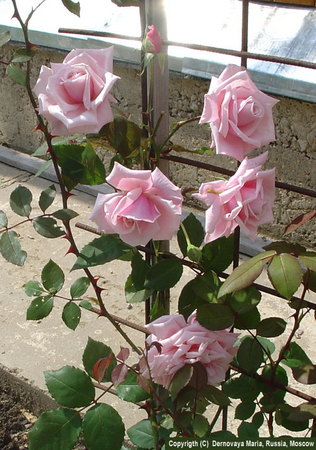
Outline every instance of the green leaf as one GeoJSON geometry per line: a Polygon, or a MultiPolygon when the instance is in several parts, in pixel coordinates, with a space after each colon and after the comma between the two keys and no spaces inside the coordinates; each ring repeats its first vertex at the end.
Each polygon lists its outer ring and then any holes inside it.
{"type": "Polygon", "coordinates": [[[144,260],[139,252],[137,252],[133,257],[131,261],[131,265],[132,269],[131,276],[133,283],[136,289],[143,289],[146,276],[151,267],[149,263],[144,260]]]}
{"type": "Polygon", "coordinates": [[[271,356],[274,352],[275,351],[275,347],[274,343],[267,339],[263,337],[257,336],[257,339],[263,348],[264,352],[264,357],[266,361],[267,357],[267,354],[271,356]]]}
{"type": "Polygon", "coordinates": [[[49,238],[56,238],[65,235],[65,231],[60,227],[57,224],[56,220],[52,218],[48,217],[44,217],[38,216],[40,217],[35,217],[32,222],[34,228],[37,233],[44,237],[49,238]]]}
{"type": "Polygon", "coordinates": [[[133,257],[131,263],[132,268],[132,272],[127,279],[125,285],[125,298],[128,303],[136,303],[144,301],[150,296],[153,291],[152,289],[145,289],[144,284],[146,276],[149,271],[151,266],[143,259],[138,251],[133,257]]]}
{"type": "Polygon", "coordinates": [[[199,263],[202,257],[202,250],[198,247],[195,246],[191,244],[189,244],[187,248],[187,256],[191,261],[199,263]]]}
{"type": "Polygon", "coordinates": [[[270,251],[264,252],[259,254],[243,263],[234,270],[224,282],[219,291],[219,295],[220,297],[226,294],[243,289],[251,285],[254,280],[259,277],[262,271],[264,266],[276,253],[273,249],[270,251]]]}
{"type": "Polygon", "coordinates": [[[261,292],[253,286],[248,287],[236,292],[229,296],[228,301],[229,306],[238,314],[243,314],[248,312],[254,309],[259,303],[261,299],[261,292]]]}
{"type": "Polygon", "coordinates": [[[5,260],[11,263],[22,267],[27,257],[27,253],[21,249],[20,240],[19,242],[17,233],[13,230],[9,230],[1,234],[0,241],[0,252],[5,260]]]}
{"type": "Polygon", "coordinates": [[[283,253],[294,254],[300,254],[305,252],[306,250],[304,247],[296,243],[292,243],[283,241],[277,241],[269,244],[265,246],[264,247],[265,250],[274,250],[279,254],[283,253]]]}
{"type": "Polygon", "coordinates": [[[126,281],[125,286],[125,296],[127,303],[137,303],[142,302],[149,298],[153,291],[152,289],[138,289],[136,288],[132,278],[132,275],[129,275],[126,281]]]}
{"type": "Polygon", "coordinates": [[[220,284],[220,280],[214,272],[210,272],[202,275],[203,276],[199,275],[194,279],[188,282],[184,287],[181,292],[179,299],[178,305],[179,313],[183,315],[187,319],[192,312],[199,306],[203,304],[207,304],[217,301],[217,295],[219,288],[220,284]]]}
{"type": "Polygon", "coordinates": [[[6,69],[6,73],[12,81],[13,81],[18,84],[25,86],[27,77],[26,76],[26,72],[25,72],[16,65],[14,64],[9,64],[6,69]]]}
{"type": "Polygon", "coordinates": [[[291,342],[288,349],[285,353],[284,355],[284,359],[282,359],[282,364],[283,364],[291,368],[312,364],[312,362],[303,349],[295,342],[291,342]]]}
{"type": "Polygon", "coordinates": [[[0,33],[0,47],[1,47],[6,44],[6,43],[10,41],[11,38],[10,31],[5,31],[0,33]]]}
{"type": "Polygon", "coordinates": [[[43,413],[31,429],[29,433],[29,450],[61,450],[72,450],[78,439],[81,429],[81,418],[79,412],[63,408],[53,410],[43,413]]]}
{"type": "Polygon", "coordinates": [[[260,313],[257,307],[254,308],[247,312],[242,314],[238,314],[235,318],[234,325],[237,329],[244,330],[250,329],[248,330],[256,329],[261,319],[260,313]]]}
{"type": "Polygon", "coordinates": [[[230,440],[236,438],[236,437],[233,433],[223,430],[225,431],[217,431],[210,434],[209,437],[213,438],[211,439],[222,440],[230,440]]]}
{"type": "Polygon", "coordinates": [[[178,259],[165,259],[160,261],[156,264],[152,266],[150,270],[148,271],[144,285],[145,289],[153,289],[158,291],[168,289],[176,285],[176,284],[180,279],[183,272],[183,268],[182,264],[178,259]]]}
{"type": "Polygon", "coordinates": [[[38,281],[32,280],[23,285],[24,290],[27,296],[31,297],[34,296],[40,296],[44,291],[43,287],[41,285],[38,281]]]}
{"type": "Polygon", "coordinates": [[[10,206],[13,211],[17,214],[24,217],[29,217],[31,212],[32,193],[29,189],[23,186],[19,185],[18,187],[14,189],[10,196],[10,206]]]}
{"type": "Polygon", "coordinates": [[[70,294],[72,299],[81,297],[85,294],[90,284],[90,281],[88,277],[81,277],[79,278],[73,282],[70,288],[70,294]]]}
{"type": "Polygon", "coordinates": [[[155,442],[153,429],[150,420],[144,419],[139,422],[127,430],[127,433],[132,443],[143,449],[151,449],[155,446],[155,442]]]}
{"type": "Polygon", "coordinates": [[[119,116],[114,118],[112,122],[108,123],[103,127],[99,133],[100,135],[105,137],[109,143],[111,147],[115,149],[118,153],[124,157],[128,156],[136,150],[138,150],[141,144],[142,132],[141,128],[138,125],[122,116],[119,116]]]}
{"type": "Polygon", "coordinates": [[[53,163],[51,159],[50,159],[46,161],[45,161],[39,168],[35,174],[35,177],[39,177],[44,172],[51,166],[52,166],[53,163]]]}
{"type": "Polygon", "coordinates": [[[251,417],[253,414],[256,408],[256,404],[252,401],[248,402],[244,401],[237,405],[237,406],[235,410],[235,419],[241,420],[245,420],[251,417]]]}
{"type": "Polygon", "coordinates": [[[289,405],[284,405],[284,407],[279,408],[276,412],[275,416],[275,420],[277,424],[293,432],[297,432],[305,430],[309,428],[309,420],[305,418],[299,418],[299,420],[295,420],[291,419],[291,414],[293,418],[294,411],[295,413],[295,408],[293,408],[289,405]]]}
{"type": "Polygon", "coordinates": [[[8,224],[8,221],[6,213],[4,211],[0,210],[0,229],[2,228],[6,228],[8,224]]]}
{"type": "Polygon", "coordinates": [[[305,266],[309,269],[314,272],[316,272],[316,253],[314,252],[306,252],[298,256],[299,261],[305,266]]]}
{"type": "Polygon", "coordinates": [[[241,439],[258,439],[259,437],[259,433],[257,428],[254,424],[246,422],[242,422],[240,426],[238,428],[238,437],[241,439]]]}
{"type": "Polygon", "coordinates": [[[224,392],[216,387],[214,386],[208,385],[203,388],[202,389],[201,393],[207,400],[213,404],[215,404],[221,406],[229,406],[231,402],[230,401],[230,400],[224,392]]]}
{"type": "Polygon", "coordinates": [[[78,216],[78,214],[77,212],[70,209],[61,209],[59,210],[54,212],[52,215],[56,218],[60,220],[68,222],[69,221],[74,218],[78,216]]]}
{"type": "Polygon", "coordinates": [[[229,238],[222,237],[216,240],[205,245],[202,250],[202,259],[201,264],[205,270],[213,270],[218,273],[225,271],[231,263],[233,259],[233,252],[234,238],[232,234],[229,238]]]}
{"type": "Polygon", "coordinates": [[[275,337],[281,335],[285,330],[287,324],[286,323],[284,319],[277,317],[271,317],[269,318],[264,319],[258,324],[257,329],[257,334],[264,337],[275,337]]]}
{"type": "Polygon", "coordinates": [[[39,206],[43,212],[44,214],[45,212],[53,202],[56,196],[56,189],[54,185],[51,185],[51,186],[41,192],[39,200],[39,206]]]}
{"type": "Polygon", "coordinates": [[[90,311],[94,308],[93,307],[89,300],[84,300],[80,301],[79,305],[80,307],[90,311]]]}
{"type": "Polygon", "coordinates": [[[188,245],[189,243],[198,248],[202,243],[204,239],[205,233],[202,225],[200,221],[196,218],[194,214],[191,213],[183,220],[182,225],[184,227],[189,239],[188,243],[182,228],[181,226],[177,234],[178,245],[184,257],[187,257],[188,245]]]}
{"type": "Polygon", "coordinates": [[[140,387],[137,380],[137,376],[134,371],[129,371],[123,383],[120,383],[116,388],[116,390],[118,397],[125,401],[134,403],[143,401],[149,398],[149,394],[140,387]]]}
{"type": "Polygon", "coordinates": [[[253,425],[257,427],[259,429],[262,425],[264,421],[264,416],[262,412],[256,412],[252,418],[252,421],[253,425]]]}
{"type": "Polygon", "coordinates": [[[72,13],[80,17],[80,2],[75,2],[71,0],[62,0],[63,5],[72,13]]]}
{"type": "Polygon", "coordinates": [[[316,292],[316,272],[312,272],[308,271],[304,274],[304,283],[308,289],[314,292],[316,292]]]}
{"type": "Polygon", "coordinates": [[[113,3],[120,7],[136,6],[140,6],[141,3],[139,2],[142,0],[111,0],[113,3]]]}
{"type": "Polygon", "coordinates": [[[95,389],[89,376],[83,371],[77,368],[70,366],[65,366],[60,369],[49,371],[45,371],[44,373],[46,385],[51,395],[59,404],[70,408],[85,407],[90,405],[94,398],[95,394],[95,389]]]}
{"type": "Polygon", "coordinates": [[[303,384],[316,384],[316,365],[312,364],[308,364],[306,365],[292,368],[292,373],[295,380],[303,384]]]}
{"type": "Polygon", "coordinates": [[[240,375],[242,376],[231,378],[223,384],[223,392],[227,395],[232,398],[241,399],[242,401],[249,402],[257,398],[260,393],[261,385],[255,380],[245,375],[240,375]]]}
{"type": "Polygon", "coordinates": [[[199,414],[195,414],[194,419],[193,417],[192,427],[194,434],[201,438],[206,435],[206,434],[209,430],[209,425],[208,420],[204,416],[199,414]]]}
{"type": "Polygon", "coordinates": [[[86,413],[83,420],[83,434],[85,442],[89,450],[120,450],[123,443],[125,428],[121,417],[114,408],[109,405],[102,403],[90,408],[86,413]]]}
{"type": "Polygon", "coordinates": [[[44,296],[42,297],[36,297],[31,303],[27,310],[26,320],[40,320],[48,316],[52,310],[54,303],[54,299],[50,296],[44,296]]]}
{"type": "Polygon", "coordinates": [[[282,385],[287,386],[288,384],[288,379],[286,371],[280,366],[277,367],[275,372],[275,374],[271,368],[271,365],[266,365],[262,371],[262,377],[266,379],[268,383],[261,382],[261,390],[265,395],[265,401],[260,401],[262,405],[266,406],[267,410],[275,409],[275,405],[282,403],[286,393],[284,390],[276,388],[271,386],[269,382],[272,378],[273,375],[274,381],[282,385]]]}
{"type": "Polygon", "coordinates": [[[54,261],[50,260],[44,267],[41,274],[41,280],[43,285],[46,290],[53,294],[57,293],[62,289],[65,279],[64,274],[62,270],[54,261]]]}
{"type": "Polygon", "coordinates": [[[81,310],[79,306],[72,302],[67,302],[63,309],[62,318],[62,319],[68,328],[75,330],[78,325],[80,321],[81,315],[81,310]]]}
{"type": "Polygon", "coordinates": [[[35,54],[36,54],[36,51],[34,50],[30,50],[26,48],[19,48],[14,54],[13,58],[11,62],[16,63],[21,63],[25,62],[30,61],[35,54]]]}
{"type": "Polygon", "coordinates": [[[316,404],[308,403],[301,403],[297,408],[301,411],[311,415],[312,417],[316,417],[316,404]]]}
{"type": "Polygon", "coordinates": [[[282,254],[274,256],[270,263],[268,267],[268,275],[271,282],[275,289],[283,296],[288,299],[290,299],[299,287],[303,277],[302,269],[296,257],[289,254],[282,253],[282,254]]]}
{"type": "Polygon", "coordinates": [[[229,327],[233,325],[234,321],[234,316],[231,310],[228,306],[221,304],[213,303],[205,304],[198,306],[197,311],[197,319],[200,324],[206,328],[210,330],[221,330],[229,327]]]}
{"type": "Polygon", "coordinates": [[[192,365],[184,365],[181,369],[176,372],[172,379],[170,384],[168,388],[171,394],[173,399],[175,399],[181,390],[186,386],[187,386],[192,377],[193,373],[193,369],[192,365]]]}
{"type": "Polygon", "coordinates": [[[53,147],[55,153],[58,160],[58,163],[61,168],[62,176],[65,184],[68,190],[71,190],[79,183],[87,185],[95,185],[102,184],[105,180],[105,170],[102,162],[95,152],[90,144],[83,145],[69,144],[54,144],[53,147]]]}
{"type": "Polygon", "coordinates": [[[263,355],[263,351],[261,345],[257,341],[257,340],[247,335],[242,341],[239,347],[237,354],[237,360],[239,365],[244,369],[252,373],[256,372],[256,371],[264,361],[263,355]]]}
{"type": "Polygon", "coordinates": [[[105,234],[95,239],[83,247],[72,269],[73,270],[82,269],[99,265],[102,265],[113,260],[121,258],[129,253],[133,250],[130,246],[121,241],[116,235],[109,234],[105,234]]]}
{"type": "MultiPolygon", "coordinates": [[[[93,378],[93,367],[98,360],[114,354],[111,348],[101,342],[96,341],[89,337],[82,358],[83,364],[86,371],[93,378]]],[[[102,381],[107,382],[105,381],[110,381],[111,377],[111,373],[113,369],[116,365],[116,361],[113,360],[106,371],[104,377],[102,381]]]]}

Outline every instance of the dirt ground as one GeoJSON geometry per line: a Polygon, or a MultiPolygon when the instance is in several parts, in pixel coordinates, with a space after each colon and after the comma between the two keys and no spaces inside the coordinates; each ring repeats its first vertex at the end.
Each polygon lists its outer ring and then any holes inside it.
{"type": "Polygon", "coordinates": [[[11,392],[7,390],[0,391],[0,448],[3,450],[13,450],[28,449],[28,443],[27,433],[36,417],[26,410],[20,402],[16,394],[15,395],[11,392]]]}

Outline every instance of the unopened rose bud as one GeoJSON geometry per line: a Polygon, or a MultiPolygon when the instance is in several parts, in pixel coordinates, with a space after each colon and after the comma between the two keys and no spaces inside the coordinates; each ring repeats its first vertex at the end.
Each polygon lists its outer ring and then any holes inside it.
{"type": "Polygon", "coordinates": [[[161,37],[159,32],[154,25],[149,25],[147,34],[144,40],[143,47],[145,52],[148,53],[159,53],[161,50],[162,46],[162,42],[161,37]]]}

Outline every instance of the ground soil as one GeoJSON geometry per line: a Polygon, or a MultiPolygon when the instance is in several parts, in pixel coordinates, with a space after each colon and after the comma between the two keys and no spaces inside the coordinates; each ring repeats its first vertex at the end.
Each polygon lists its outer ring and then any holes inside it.
{"type": "Polygon", "coordinates": [[[36,417],[24,408],[17,395],[4,388],[0,393],[0,450],[19,450],[28,448],[28,440],[27,433],[36,419],[36,417]]]}

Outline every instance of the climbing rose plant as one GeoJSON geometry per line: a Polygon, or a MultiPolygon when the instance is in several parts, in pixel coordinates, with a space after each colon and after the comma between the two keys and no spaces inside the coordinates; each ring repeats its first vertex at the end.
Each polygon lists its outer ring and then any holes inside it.
{"type": "MultiPolygon", "coordinates": [[[[147,136],[144,127],[111,110],[114,98],[109,92],[119,77],[113,74],[113,48],[70,51],[62,63],[43,66],[32,92],[30,73],[32,57],[36,52],[28,37],[28,23],[37,8],[33,9],[26,23],[22,20],[16,2],[12,0],[15,18],[19,21],[25,35],[24,67],[20,68],[14,57],[7,65],[7,74],[14,81],[25,85],[47,145],[45,168],[49,162],[53,165],[58,179],[62,208],[52,211],[57,193],[54,184],[45,189],[39,199],[40,215],[33,215],[32,195],[27,186],[19,186],[10,195],[10,205],[14,213],[23,217],[21,222],[9,224],[5,211],[0,211],[1,234],[0,252],[7,261],[22,266],[27,256],[21,245],[15,228],[26,219],[42,238],[64,238],[68,246],[66,254],[73,253],[76,259],[72,272],[82,271],[66,293],[64,271],[51,258],[43,268],[39,280],[32,280],[24,285],[25,292],[32,300],[27,310],[27,320],[42,320],[53,311],[54,302],[64,301],[62,320],[69,329],[76,330],[83,314],[105,318],[127,344],[117,352],[104,342],[89,338],[83,353],[83,369],[68,366],[44,372],[47,389],[60,407],[42,414],[29,433],[29,450],[49,448],[64,450],[74,448],[80,436],[88,449],[118,450],[124,448],[123,439],[128,439],[138,448],[165,449],[169,438],[257,438],[262,436],[262,425],[266,423],[270,437],[276,436],[275,423],[281,428],[281,435],[302,432],[314,436],[315,398],[290,386],[293,381],[303,384],[315,384],[315,366],[294,337],[315,305],[305,298],[307,291],[315,291],[316,253],[295,244],[280,242],[270,244],[262,252],[238,266],[229,275],[222,273],[233,263],[234,231],[238,228],[254,240],[259,226],[273,220],[272,210],[275,194],[275,169],[263,169],[269,152],[253,157],[251,151],[275,139],[272,108],[277,101],[257,89],[245,68],[229,65],[218,78],[214,77],[205,101],[200,123],[210,123],[215,151],[241,161],[238,170],[228,178],[205,181],[191,196],[206,205],[205,228],[192,212],[183,219],[183,196],[181,190],[158,168],[160,159],[173,149],[170,138],[186,121],[178,122],[162,144],[156,142],[157,124],[149,123],[147,136]],[[121,326],[127,320],[113,315],[104,301],[100,277],[113,260],[123,260],[131,263],[131,272],[124,286],[126,301],[130,303],[147,302],[147,325],[128,324],[144,334],[144,348],[137,346],[121,326]],[[99,194],[89,219],[96,225],[96,237],[82,248],[78,248],[72,221],[78,214],[70,208],[71,194],[78,183],[89,185],[106,184],[114,189],[111,193],[99,194]],[[261,319],[259,307],[262,293],[252,284],[266,267],[272,285],[289,309],[288,321],[276,316],[261,319]],[[147,417],[126,430],[121,416],[103,397],[114,388],[117,396],[143,410],[147,417]],[[233,430],[213,431],[219,417],[231,404],[231,399],[235,400],[234,417],[238,424],[233,430]],[[172,315],[169,311],[169,291],[181,280],[184,265],[193,276],[182,288],[177,305],[171,304],[172,315]],[[93,142],[100,139],[114,155],[107,173],[94,149],[93,142]],[[179,248],[173,254],[165,245],[175,235],[179,248]],[[290,395],[296,396],[302,402],[293,404],[290,395]],[[283,340],[277,350],[274,338],[283,340]],[[85,296],[89,288],[94,295],[85,296]]],[[[146,66],[151,75],[163,43],[155,25],[149,25],[142,48],[151,56],[143,59],[142,77],[146,66]]],[[[63,4],[72,12],[79,14],[78,4],[63,0],[63,4]]],[[[139,3],[115,0],[121,6],[139,3]]],[[[191,186],[183,191],[194,192],[191,186]]],[[[0,41],[6,43],[7,33],[0,41]]]]}

